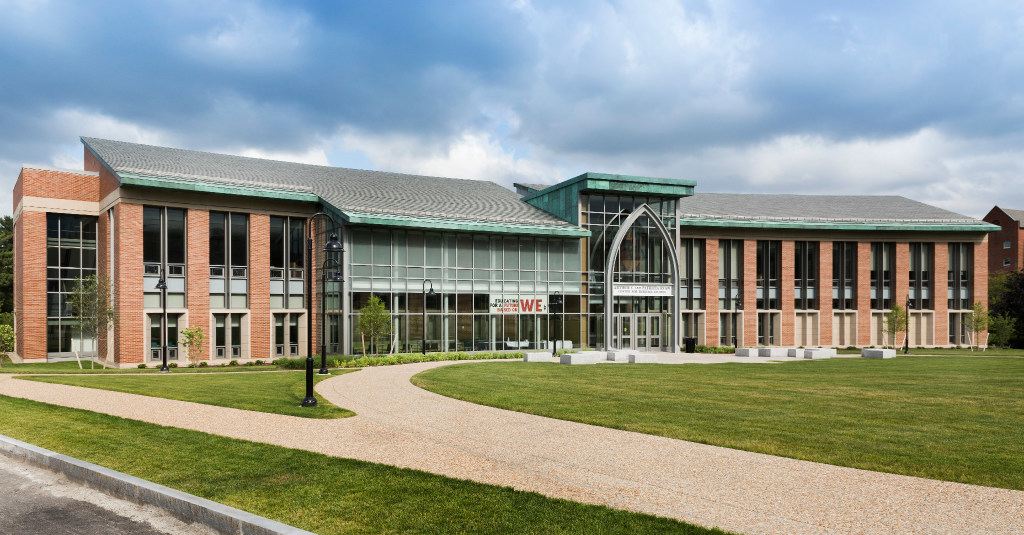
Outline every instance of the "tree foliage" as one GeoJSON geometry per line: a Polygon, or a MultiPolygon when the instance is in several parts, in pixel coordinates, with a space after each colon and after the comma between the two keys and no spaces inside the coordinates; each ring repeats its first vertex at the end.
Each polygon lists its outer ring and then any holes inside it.
{"type": "MultiPolygon", "coordinates": [[[[993,331],[999,328],[998,342],[1003,342],[1010,347],[1024,347],[1024,272],[1016,271],[1010,273],[994,275],[990,278],[989,291],[989,312],[992,318],[991,325],[993,331]],[[1009,336],[1003,338],[1006,330],[1010,331],[1009,336]]],[[[995,340],[992,345],[997,345],[995,340]]]]}
{"type": "MultiPolygon", "coordinates": [[[[98,348],[98,335],[112,327],[114,323],[115,314],[110,302],[109,284],[105,278],[99,278],[93,275],[75,281],[68,294],[67,302],[79,334],[79,339],[83,341],[89,339],[95,340],[98,348]]],[[[81,345],[75,352],[76,359],[81,368],[81,345]]]]}
{"type": "Polygon", "coordinates": [[[360,309],[359,320],[359,328],[361,335],[365,336],[370,342],[372,347],[371,351],[376,354],[381,352],[378,349],[378,342],[384,341],[387,348],[386,340],[390,337],[392,329],[392,317],[390,312],[385,306],[382,300],[377,295],[372,295],[366,304],[360,309]]]}
{"type": "Polygon", "coordinates": [[[971,334],[971,347],[978,347],[983,342],[982,338],[982,334],[988,330],[989,322],[989,312],[981,303],[976,301],[972,306],[972,312],[964,319],[967,323],[966,328],[971,334]]]}
{"type": "Polygon", "coordinates": [[[192,364],[198,365],[200,361],[200,356],[204,342],[206,338],[205,332],[199,325],[181,330],[182,342],[187,351],[186,359],[192,364]]]}
{"type": "Polygon", "coordinates": [[[4,216],[0,218],[0,313],[11,313],[13,309],[13,242],[14,228],[12,216],[4,216]]]}
{"type": "Polygon", "coordinates": [[[890,310],[885,314],[884,321],[882,326],[885,339],[891,341],[893,347],[897,347],[897,335],[901,333],[906,333],[908,324],[908,315],[906,309],[898,304],[893,304],[890,310]]]}

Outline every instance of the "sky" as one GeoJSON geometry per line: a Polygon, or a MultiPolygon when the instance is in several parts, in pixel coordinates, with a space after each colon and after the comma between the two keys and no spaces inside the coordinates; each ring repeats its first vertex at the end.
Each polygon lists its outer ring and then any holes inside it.
{"type": "Polygon", "coordinates": [[[0,195],[0,213],[11,213],[11,191],[22,164],[82,169],[80,135],[336,166],[491,180],[510,186],[513,181],[553,183],[588,171],[696,179],[698,191],[902,195],[980,218],[994,205],[1024,207],[1024,2],[927,2],[601,1],[293,2],[0,0],[0,195]]]}

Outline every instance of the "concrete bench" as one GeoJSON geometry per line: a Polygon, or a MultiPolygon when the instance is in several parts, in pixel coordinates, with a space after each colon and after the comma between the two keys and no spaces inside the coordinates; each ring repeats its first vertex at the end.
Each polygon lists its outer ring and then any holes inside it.
{"type": "Polygon", "coordinates": [[[758,348],[737,348],[735,351],[735,355],[739,357],[754,357],[758,356],[758,348]]]}
{"type": "Polygon", "coordinates": [[[862,350],[862,357],[872,359],[888,359],[895,358],[896,354],[896,350],[894,349],[866,348],[862,350]]]}
{"type": "Polygon", "coordinates": [[[776,358],[783,357],[787,357],[789,352],[789,348],[775,347],[763,347],[759,348],[757,356],[764,357],[776,358]]]}
{"type": "Polygon", "coordinates": [[[628,358],[628,362],[636,364],[647,363],[659,363],[658,359],[656,354],[651,353],[631,353],[628,358]]]}
{"type": "Polygon", "coordinates": [[[612,362],[620,362],[624,363],[629,361],[631,355],[635,354],[635,351],[627,350],[609,350],[606,354],[607,361],[612,362]]]}
{"type": "Polygon", "coordinates": [[[562,354],[559,358],[559,363],[564,364],[574,365],[581,364],[593,364],[606,361],[607,357],[605,353],[594,351],[583,352],[562,354]]]}
{"type": "Polygon", "coordinates": [[[837,353],[835,348],[808,348],[803,350],[802,356],[806,359],[826,359],[836,357],[837,353]]]}
{"type": "Polygon", "coordinates": [[[789,348],[787,351],[787,357],[793,358],[797,358],[803,356],[804,348],[789,348]]]}
{"type": "Polygon", "coordinates": [[[552,362],[552,356],[550,352],[526,352],[524,358],[524,362],[552,362]]]}

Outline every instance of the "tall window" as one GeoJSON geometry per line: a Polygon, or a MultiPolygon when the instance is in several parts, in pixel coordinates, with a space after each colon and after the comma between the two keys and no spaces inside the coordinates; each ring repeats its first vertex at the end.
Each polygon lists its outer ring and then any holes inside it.
{"type": "Polygon", "coordinates": [[[681,242],[680,256],[681,300],[681,308],[685,310],[697,310],[703,308],[703,281],[705,241],[701,239],[683,238],[681,242]]]}
{"type": "Polygon", "coordinates": [[[849,310],[856,309],[857,247],[857,242],[833,242],[833,282],[832,287],[833,309],[840,310],[849,310]]]}
{"type": "Polygon", "coordinates": [[[232,358],[238,358],[247,356],[243,353],[243,346],[242,322],[244,314],[233,313],[229,314],[221,313],[217,313],[213,315],[214,317],[214,332],[215,358],[225,358],[229,356],[232,358]]]}
{"type": "Polygon", "coordinates": [[[248,214],[232,213],[210,212],[210,276],[211,308],[247,308],[248,226],[248,214]]]}
{"type": "Polygon", "coordinates": [[[870,277],[871,299],[871,308],[877,310],[886,310],[891,308],[894,291],[895,253],[895,243],[881,243],[877,242],[871,244],[871,266],[870,277]]]}
{"type": "Polygon", "coordinates": [[[948,279],[947,304],[949,309],[963,310],[972,308],[971,284],[973,267],[973,243],[949,242],[948,247],[948,279]]]}
{"type": "Polygon", "coordinates": [[[794,277],[794,290],[795,310],[812,310],[818,308],[817,289],[819,243],[810,241],[796,241],[795,246],[794,277]]]}
{"type": "Polygon", "coordinates": [[[718,264],[719,274],[719,308],[723,310],[737,310],[742,308],[742,269],[743,261],[742,257],[743,247],[743,240],[720,240],[718,264]]]}
{"type": "Polygon", "coordinates": [[[283,217],[270,217],[270,268],[271,290],[271,309],[300,309],[304,307],[303,287],[304,283],[304,258],[303,245],[305,240],[303,219],[283,217]]]}
{"type": "Polygon", "coordinates": [[[773,240],[758,240],[757,245],[756,274],[757,278],[757,287],[756,292],[758,309],[770,309],[774,310],[780,308],[780,296],[779,280],[781,269],[781,242],[773,240]]]}
{"type": "Polygon", "coordinates": [[[910,243],[909,280],[908,302],[911,309],[926,310],[932,308],[932,278],[934,243],[910,243]]]}
{"type": "Polygon", "coordinates": [[[70,353],[77,350],[88,352],[94,351],[95,340],[81,340],[74,318],[76,313],[68,304],[68,293],[74,289],[79,280],[96,274],[96,247],[97,217],[64,214],[47,213],[47,352],[53,354],[70,353]]]}
{"type": "Polygon", "coordinates": [[[143,251],[144,273],[144,307],[149,308],[161,308],[161,292],[155,288],[158,280],[164,275],[168,287],[167,294],[167,306],[171,308],[181,308],[185,306],[185,281],[186,243],[185,236],[186,214],[185,209],[149,206],[143,208],[143,251]]]}

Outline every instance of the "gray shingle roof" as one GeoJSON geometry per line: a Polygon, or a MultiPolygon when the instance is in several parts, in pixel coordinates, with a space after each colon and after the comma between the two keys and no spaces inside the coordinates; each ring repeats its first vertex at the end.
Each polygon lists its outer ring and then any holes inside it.
{"type": "Polygon", "coordinates": [[[1004,212],[1014,220],[1018,222],[1020,227],[1024,229],[1024,210],[1011,209],[999,207],[1004,212]]]}
{"type": "Polygon", "coordinates": [[[83,137],[82,142],[116,172],[214,184],[259,187],[311,192],[341,211],[364,214],[386,214],[422,218],[574,228],[574,226],[522,201],[516,193],[493,182],[330,167],[147,145],[83,137]]]}
{"type": "Polygon", "coordinates": [[[766,221],[783,221],[825,223],[878,223],[984,225],[982,221],[900,196],[844,195],[756,194],[728,193],[697,193],[679,200],[679,215],[685,218],[766,221]]]}

